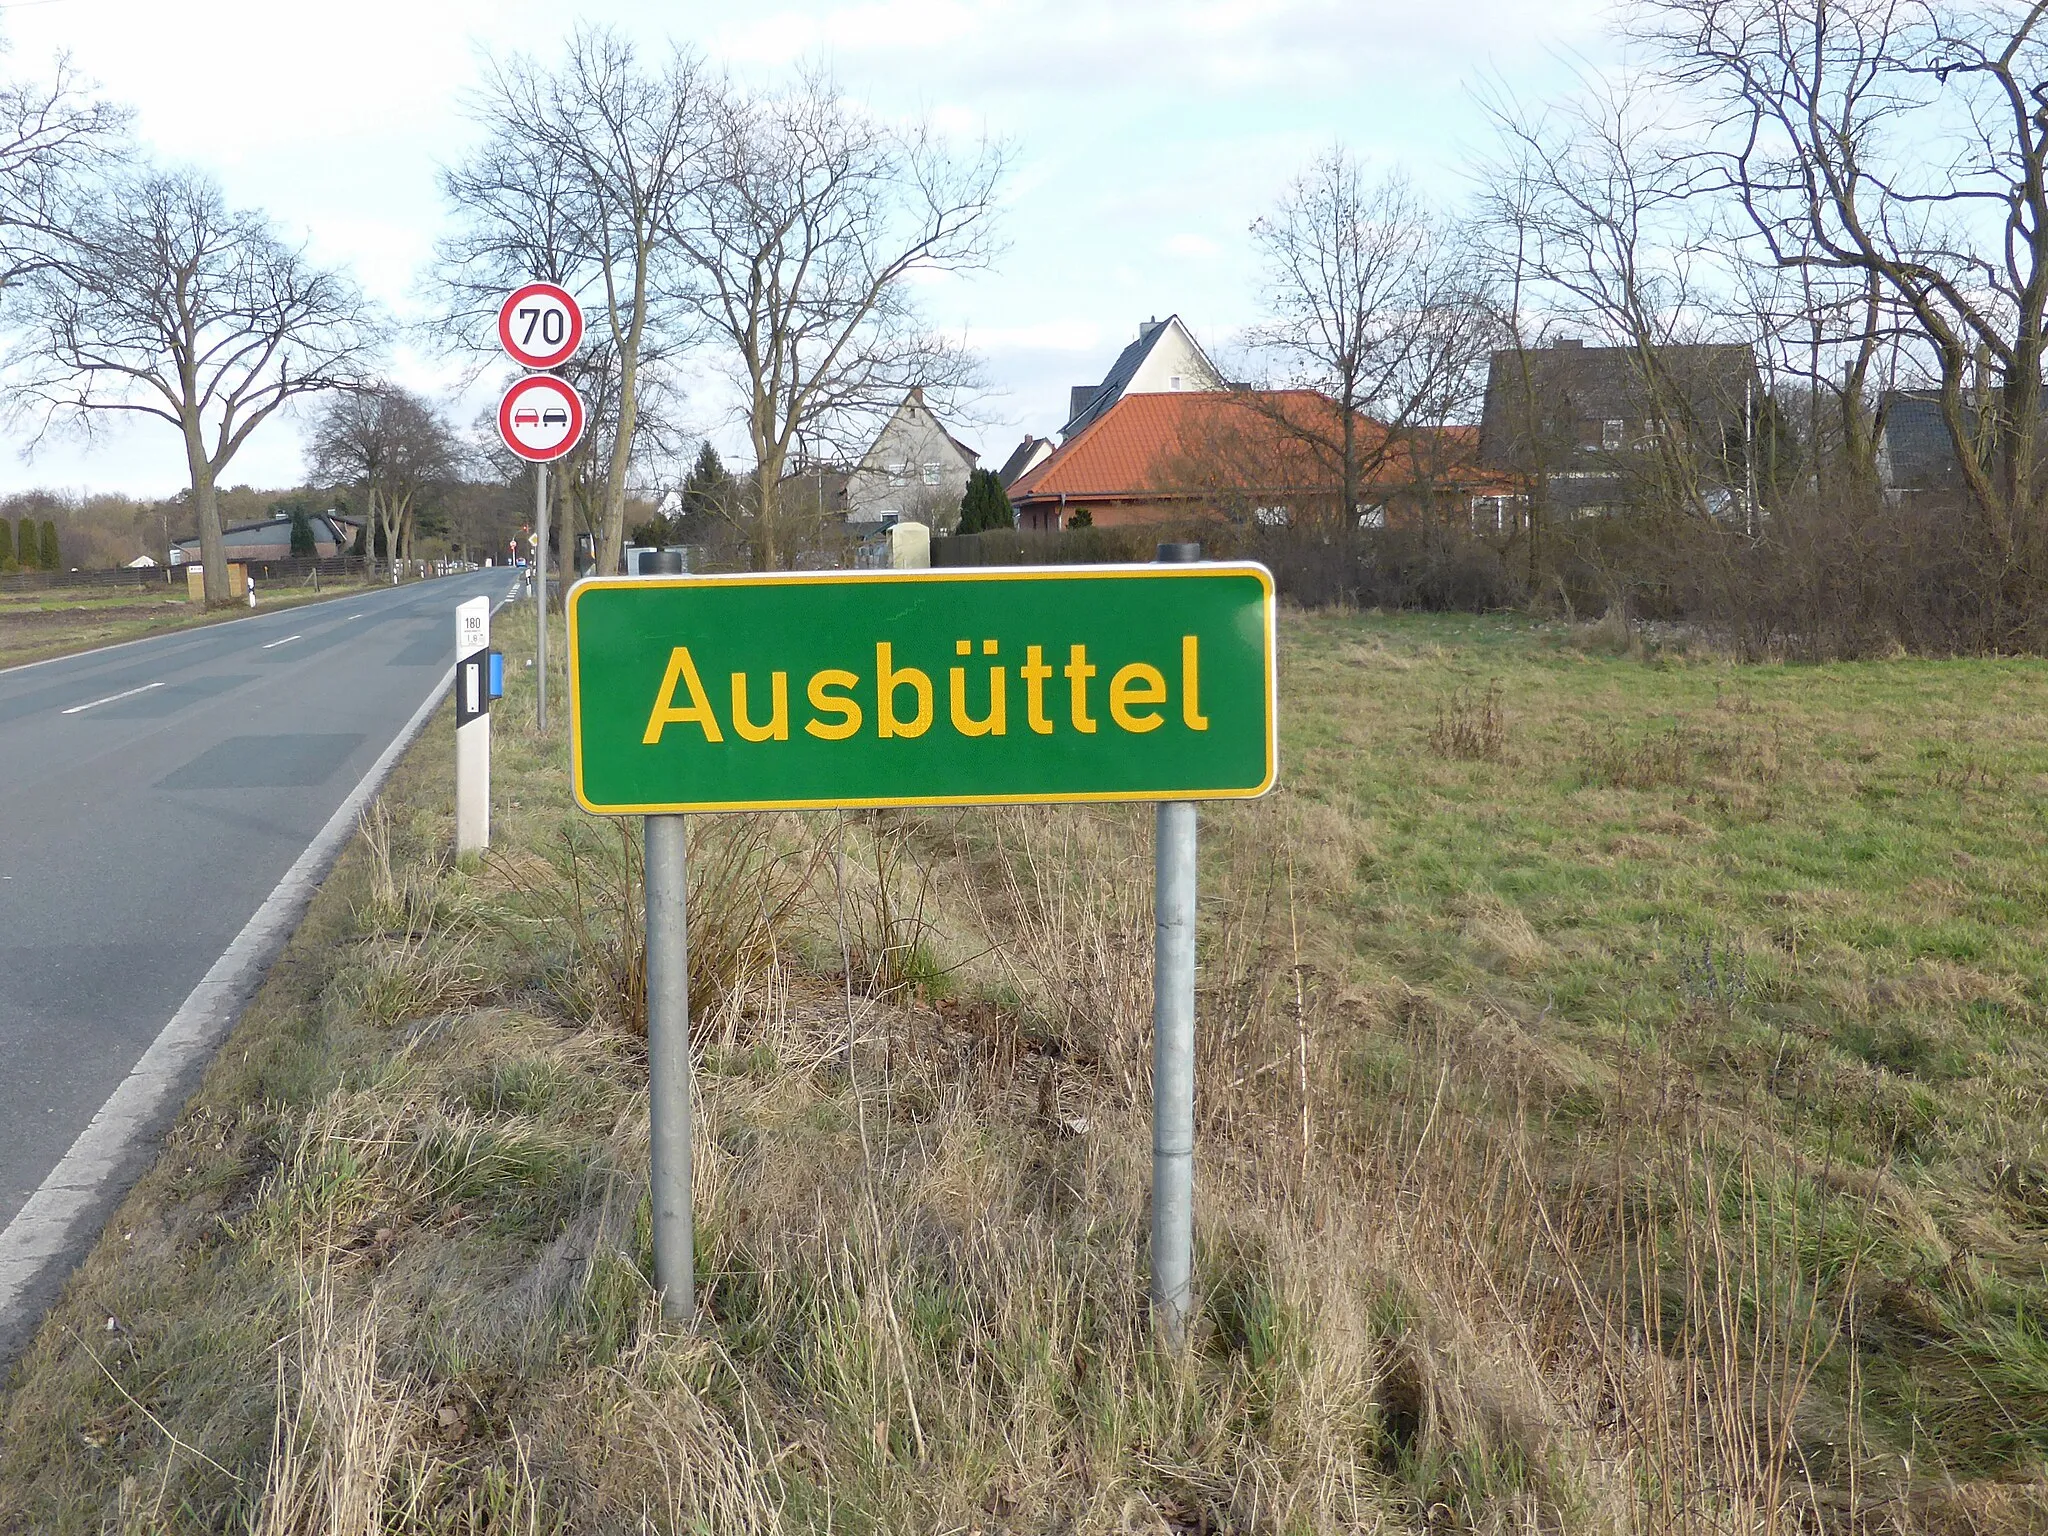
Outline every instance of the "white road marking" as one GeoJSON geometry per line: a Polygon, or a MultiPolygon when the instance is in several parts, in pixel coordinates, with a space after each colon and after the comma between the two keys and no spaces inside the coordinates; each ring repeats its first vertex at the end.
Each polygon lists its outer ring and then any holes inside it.
{"type": "Polygon", "coordinates": [[[259,648],[266,649],[271,649],[296,640],[302,638],[302,634],[296,634],[265,644],[259,648]]]}
{"type": "Polygon", "coordinates": [[[346,616],[344,622],[351,621],[365,616],[361,613],[357,613],[346,616]]]}
{"type": "Polygon", "coordinates": [[[73,715],[96,707],[100,705],[128,698],[147,691],[165,686],[164,682],[158,681],[62,710],[63,715],[73,715]]]}

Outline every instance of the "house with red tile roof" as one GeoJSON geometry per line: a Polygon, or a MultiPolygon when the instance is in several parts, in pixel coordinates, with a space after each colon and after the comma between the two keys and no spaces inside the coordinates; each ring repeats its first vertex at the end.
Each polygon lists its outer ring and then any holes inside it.
{"type": "Polygon", "coordinates": [[[1129,393],[1008,487],[1021,529],[1052,530],[1083,523],[1110,526],[1217,518],[1270,524],[1367,526],[1474,514],[1476,498],[1514,498],[1520,489],[1513,477],[1476,468],[1477,431],[1469,427],[1419,429],[1396,433],[1356,412],[1352,422],[1353,453],[1362,475],[1360,503],[1342,514],[1342,407],[1314,390],[1129,393]]]}

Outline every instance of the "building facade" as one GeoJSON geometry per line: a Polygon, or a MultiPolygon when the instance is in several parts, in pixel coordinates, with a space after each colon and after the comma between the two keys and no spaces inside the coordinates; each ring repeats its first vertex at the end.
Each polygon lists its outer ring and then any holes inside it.
{"type": "Polygon", "coordinates": [[[921,388],[912,388],[847,477],[845,492],[846,522],[859,532],[894,522],[918,522],[943,533],[955,524],[970,474],[979,463],[978,454],[950,434],[927,403],[921,388]]]}

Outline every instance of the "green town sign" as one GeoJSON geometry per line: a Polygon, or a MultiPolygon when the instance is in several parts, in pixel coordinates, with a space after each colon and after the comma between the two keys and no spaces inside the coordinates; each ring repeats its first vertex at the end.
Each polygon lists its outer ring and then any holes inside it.
{"type": "Polygon", "coordinates": [[[1257,564],[935,570],[585,580],[568,600],[574,794],[584,809],[601,814],[664,814],[745,809],[1237,798],[1263,795],[1276,777],[1274,592],[1270,575],[1257,564]]]}

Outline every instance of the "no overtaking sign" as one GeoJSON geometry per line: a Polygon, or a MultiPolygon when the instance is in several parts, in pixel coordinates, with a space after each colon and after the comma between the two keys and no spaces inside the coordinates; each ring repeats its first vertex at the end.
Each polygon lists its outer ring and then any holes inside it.
{"type": "Polygon", "coordinates": [[[546,463],[572,451],[584,431],[586,407],[575,389],[554,375],[537,374],[522,378],[509,389],[501,401],[498,424],[501,436],[514,453],[532,462],[546,463]]]}

